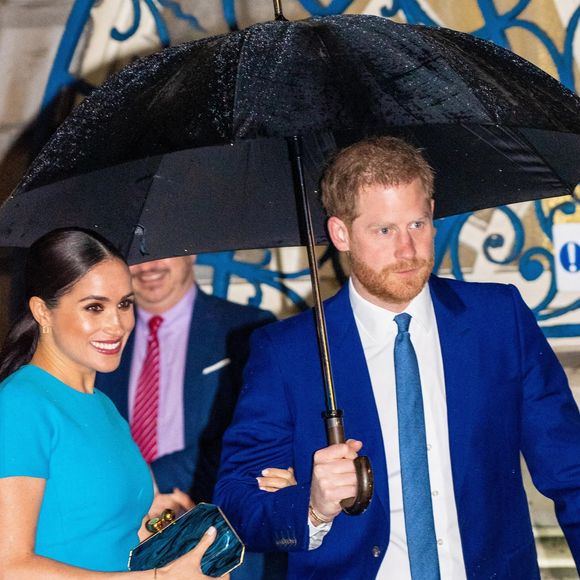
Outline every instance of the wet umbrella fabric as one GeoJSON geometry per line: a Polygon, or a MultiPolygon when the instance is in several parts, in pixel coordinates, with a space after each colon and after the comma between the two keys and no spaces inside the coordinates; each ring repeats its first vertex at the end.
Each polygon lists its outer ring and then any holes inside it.
{"type": "Polygon", "coordinates": [[[295,181],[285,138],[299,135],[303,139],[307,191],[313,202],[316,240],[325,241],[323,212],[316,203],[316,185],[327,157],[338,147],[372,134],[400,135],[421,146],[436,171],[436,217],[515,202],[570,193],[580,178],[580,100],[547,74],[509,52],[472,36],[449,30],[400,24],[375,16],[343,15],[294,22],[278,21],[255,25],[245,30],[174,47],[132,64],[87,98],[60,127],[33,164],[18,188],[0,210],[0,244],[24,246],[46,231],[58,226],[75,225],[94,228],[117,244],[133,262],[165,256],[239,248],[284,246],[304,243],[296,216],[295,181]]]}

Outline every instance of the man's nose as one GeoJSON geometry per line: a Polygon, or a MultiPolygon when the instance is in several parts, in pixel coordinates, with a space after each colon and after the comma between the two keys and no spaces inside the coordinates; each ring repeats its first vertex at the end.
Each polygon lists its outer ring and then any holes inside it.
{"type": "Polygon", "coordinates": [[[397,242],[395,252],[395,257],[398,259],[412,259],[415,257],[416,253],[414,241],[411,235],[408,231],[404,230],[399,232],[399,234],[397,237],[397,242]]]}

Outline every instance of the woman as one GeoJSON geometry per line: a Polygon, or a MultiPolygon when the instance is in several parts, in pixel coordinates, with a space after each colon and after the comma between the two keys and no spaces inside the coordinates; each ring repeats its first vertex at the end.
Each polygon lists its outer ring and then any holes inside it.
{"type": "Polygon", "coordinates": [[[26,580],[114,578],[204,579],[200,566],[201,557],[216,535],[212,527],[193,551],[159,570],[126,572],[129,551],[138,543],[138,529],[154,498],[150,473],[130,435],[129,428],[108,398],[94,388],[95,372],[110,372],[118,366],[123,348],[134,325],[133,296],[129,271],[120,254],[105,239],[79,229],[62,229],[45,235],[31,246],[25,272],[27,308],[8,334],[0,359],[0,511],[5,522],[0,537],[1,578],[26,580]]]}

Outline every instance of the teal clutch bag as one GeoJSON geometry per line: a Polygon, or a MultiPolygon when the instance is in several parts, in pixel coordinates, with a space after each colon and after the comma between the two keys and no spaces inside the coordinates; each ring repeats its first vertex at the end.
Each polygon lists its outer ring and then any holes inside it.
{"type": "Polygon", "coordinates": [[[241,565],[243,561],[245,548],[238,536],[227,520],[220,508],[212,504],[201,503],[182,515],[142,542],[132,550],[129,556],[128,570],[136,571],[160,568],[188,552],[196,546],[208,527],[213,526],[217,529],[216,538],[207,550],[201,560],[201,567],[204,574],[214,577],[220,577],[241,565]]]}

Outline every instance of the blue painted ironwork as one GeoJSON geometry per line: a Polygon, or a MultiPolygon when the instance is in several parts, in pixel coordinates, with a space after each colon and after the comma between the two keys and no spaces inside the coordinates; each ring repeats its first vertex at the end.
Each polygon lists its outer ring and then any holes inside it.
{"type": "Polygon", "coordinates": [[[133,8],[134,17],[133,22],[126,31],[122,32],[115,27],[111,31],[111,38],[117,41],[121,42],[127,40],[135,34],[138,30],[141,18],[141,4],[140,0],[131,0],[133,8]]]}
{"type": "Polygon", "coordinates": [[[70,14],[50,72],[41,106],[43,110],[50,106],[56,99],[63,89],[73,84],[78,80],[69,70],[73,59],[76,48],[90,16],[90,13],[96,0],[76,0],[70,14]]]}
{"type": "Polygon", "coordinates": [[[324,3],[317,0],[300,0],[300,2],[305,9],[313,16],[323,16],[343,13],[353,4],[354,0],[333,0],[329,3],[324,3]]]}
{"type": "Polygon", "coordinates": [[[239,29],[236,16],[235,9],[235,0],[223,0],[223,13],[224,19],[227,24],[230,31],[235,31],[239,29]]]}
{"type": "Polygon", "coordinates": [[[111,32],[111,37],[117,41],[126,41],[138,31],[141,21],[141,1],[143,1],[145,5],[150,11],[155,23],[161,46],[166,47],[170,45],[170,34],[164,18],[160,10],[159,6],[169,9],[175,17],[184,21],[193,29],[197,31],[204,31],[195,15],[184,12],[178,1],[170,0],[131,0],[133,9],[133,22],[125,32],[120,32],[115,26],[111,32]]]}
{"type": "MultiPolygon", "coordinates": [[[[202,254],[197,257],[197,264],[213,267],[212,286],[212,293],[226,299],[232,277],[240,278],[251,285],[254,291],[254,295],[248,299],[248,303],[257,306],[261,305],[263,294],[263,287],[268,286],[286,296],[298,309],[303,310],[308,307],[308,303],[294,290],[288,285],[287,281],[309,277],[309,268],[305,268],[292,272],[279,271],[271,268],[272,256],[272,250],[263,250],[262,260],[250,263],[236,259],[236,251],[202,254]]],[[[339,280],[345,280],[344,274],[334,260],[335,252],[332,247],[328,247],[317,263],[321,269],[327,262],[332,263],[335,272],[339,280]]]]}
{"type": "Polygon", "coordinates": [[[422,24],[430,26],[436,26],[439,24],[430,18],[430,17],[417,2],[405,0],[393,0],[391,6],[381,8],[381,15],[385,17],[392,17],[400,14],[404,16],[407,22],[415,24],[422,24]]]}
{"type": "MultiPolygon", "coordinates": [[[[538,303],[531,306],[539,322],[555,320],[573,311],[580,311],[580,298],[572,299],[564,306],[553,306],[558,294],[554,268],[554,257],[547,248],[551,246],[553,225],[558,214],[572,215],[580,210],[576,201],[565,201],[546,211],[542,202],[533,202],[538,225],[546,239],[546,247],[526,247],[526,233],[521,220],[512,209],[505,207],[497,208],[507,219],[513,240],[508,248],[505,231],[490,233],[482,243],[480,250],[486,260],[499,268],[508,266],[517,270],[523,281],[532,283],[549,278],[548,289],[538,303]]],[[[580,6],[573,11],[565,28],[565,36],[561,51],[540,23],[533,22],[523,14],[534,0],[519,0],[510,8],[502,12],[495,0],[478,0],[477,4],[484,24],[471,33],[511,49],[507,34],[510,29],[523,29],[537,39],[551,58],[559,80],[571,89],[575,90],[573,45],[580,18],[580,6]]],[[[272,251],[265,250],[259,263],[250,263],[239,260],[233,252],[199,256],[198,263],[211,267],[213,271],[213,293],[222,296],[227,296],[228,287],[233,277],[241,278],[250,284],[254,292],[248,301],[256,306],[262,302],[264,288],[269,287],[283,294],[300,308],[306,308],[306,302],[291,286],[291,281],[309,275],[306,268],[291,273],[272,270],[272,251]]],[[[64,88],[73,85],[83,93],[91,88],[69,71],[75,52],[96,0],[76,0],[69,16],[47,84],[43,101],[43,108],[51,104],[64,88]]],[[[167,47],[171,40],[165,17],[168,12],[187,23],[196,32],[204,30],[195,15],[186,13],[179,0],[122,0],[133,4],[133,21],[127,30],[111,29],[111,38],[121,43],[138,33],[143,8],[149,10],[154,20],[160,44],[167,47]]],[[[461,233],[473,214],[464,214],[437,221],[435,272],[449,263],[450,274],[459,279],[463,279],[465,267],[460,261],[461,233]]],[[[434,20],[419,0],[392,0],[385,3],[379,12],[386,17],[401,17],[408,22],[433,26],[445,24],[434,20]]],[[[352,6],[354,0],[333,0],[329,3],[318,0],[297,0],[310,15],[340,14],[352,6]]],[[[545,334],[550,337],[580,337],[580,324],[542,324],[545,334]]],[[[223,19],[231,31],[238,28],[235,0],[223,0],[221,4],[223,19]]],[[[329,249],[321,260],[331,262],[339,279],[344,277],[335,254],[329,249]]]]}

